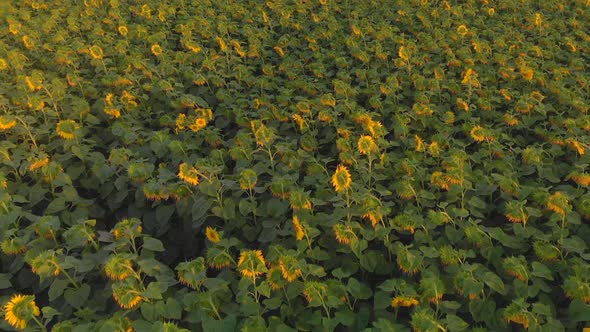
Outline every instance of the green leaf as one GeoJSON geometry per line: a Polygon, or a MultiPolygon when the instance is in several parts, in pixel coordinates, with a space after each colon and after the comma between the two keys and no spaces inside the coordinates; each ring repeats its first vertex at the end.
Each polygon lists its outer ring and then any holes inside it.
{"type": "Polygon", "coordinates": [[[357,279],[353,278],[349,278],[348,281],[347,289],[354,298],[359,299],[368,299],[372,296],[372,292],[370,286],[369,288],[366,284],[360,283],[357,279]]]}
{"type": "Polygon", "coordinates": [[[587,322],[590,315],[590,304],[585,303],[579,299],[573,299],[568,308],[568,317],[571,322],[587,322]]]}
{"type": "Polygon", "coordinates": [[[143,237],[143,243],[142,248],[145,249],[153,251],[160,252],[165,251],[162,241],[158,240],[158,239],[147,236],[143,237]]]}
{"type": "Polygon", "coordinates": [[[541,263],[537,262],[533,262],[532,265],[532,275],[541,278],[549,280],[554,280],[551,270],[545,265],[541,263]]]}
{"type": "Polygon", "coordinates": [[[47,320],[51,320],[54,316],[57,316],[61,314],[61,313],[52,307],[48,306],[44,306],[41,310],[43,314],[43,318],[47,320]]]}
{"type": "Polygon", "coordinates": [[[389,292],[380,291],[376,291],[373,300],[373,308],[376,310],[384,309],[389,307],[392,301],[392,297],[389,292]]]}
{"type": "Polygon", "coordinates": [[[446,325],[449,331],[451,332],[458,331],[462,331],[466,330],[469,326],[470,325],[457,316],[452,314],[447,314],[446,318],[445,319],[446,325]]]}
{"type": "Polygon", "coordinates": [[[499,276],[492,272],[487,272],[485,273],[484,273],[481,280],[491,289],[501,294],[501,295],[505,295],[506,293],[505,285],[499,276]]]}
{"type": "Polygon", "coordinates": [[[48,291],[49,301],[53,301],[63,294],[65,289],[69,286],[69,281],[61,279],[54,279],[54,280],[50,286],[48,291]]]}
{"type": "Polygon", "coordinates": [[[142,294],[145,297],[149,299],[154,299],[158,300],[162,299],[162,294],[166,291],[168,287],[162,283],[160,282],[151,282],[146,289],[142,294]]]}
{"type": "Polygon", "coordinates": [[[12,287],[10,280],[11,275],[9,274],[2,273],[1,275],[0,273],[0,289],[6,289],[12,287]]]}
{"type": "Polygon", "coordinates": [[[208,316],[203,316],[202,327],[204,331],[235,331],[237,321],[235,315],[229,315],[221,320],[217,320],[208,316]]]}
{"type": "Polygon", "coordinates": [[[64,295],[65,301],[74,308],[78,308],[83,307],[83,305],[89,297],[91,289],[88,284],[82,284],[79,289],[69,289],[65,290],[64,295]]]}

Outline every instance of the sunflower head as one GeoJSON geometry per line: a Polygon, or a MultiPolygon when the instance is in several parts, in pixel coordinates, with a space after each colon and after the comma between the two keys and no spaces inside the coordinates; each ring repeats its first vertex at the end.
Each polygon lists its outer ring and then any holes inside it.
{"type": "Polygon", "coordinates": [[[351,186],[352,180],[351,175],[347,167],[343,165],[339,165],[336,170],[332,177],[332,184],[336,192],[347,191],[351,186]]]}
{"type": "Polygon", "coordinates": [[[199,181],[198,171],[192,166],[191,166],[187,163],[181,163],[179,166],[179,170],[178,177],[182,180],[190,184],[195,186],[198,185],[199,181]]]}
{"type": "Polygon", "coordinates": [[[419,304],[418,300],[414,297],[410,296],[397,296],[392,299],[391,305],[393,308],[406,307],[411,307],[419,304]]]}
{"type": "Polygon", "coordinates": [[[151,51],[153,55],[158,56],[161,54],[162,54],[163,51],[160,45],[159,44],[155,44],[151,46],[151,51]]]}
{"type": "Polygon", "coordinates": [[[45,250],[33,258],[28,262],[32,269],[32,272],[38,275],[42,278],[53,276],[58,276],[61,271],[60,262],[56,251],[52,250],[45,250]]]}
{"type": "Polygon", "coordinates": [[[8,303],[4,307],[5,316],[5,320],[12,326],[17,329],[25,329],[27,325],[27,322],[35,316],[40,316],[40,311],[39,307],[35,304],[35,297],[32,295],[14,295],[8,303]]]}
{"type": "Polygon", "coordinates": [[[112,289],[113,297],[119,306],[124,309],[132,309],[138,306],[142,302],[143,298],[141,294],[140,286],[135,278],[127,278],[126,280],[113,282],[112,289]]]}
{"type": "Polygon", "coordinates": [[[27,248],[26,246],[26,242],[23,238],[19,237],[15,237],[13,238],[8,238],[0,242],[0,248],[4,254],[9,255],[15,255],[26,252],[27,248]]]}
{"type": "Polygon", "coordinates": [[[345,225],[340,223],[336,223],[333,227],[334,234],[337,241],[342,244],[350,244],[352,240],[358,239],[354,231],[350,225],[345,225]]]}
{"type": "Polygon", "coordinates": [[[221,238],[219,232],[214,228],[207,226],[205,231],[207,239],[213,243],[217,243],[221,241],[221,238]]]}
{"type": "Polygon", "coordinates": [[[302,273],[299,261],[293,256],[286,255],[279,258],[279,265],[283,278],[290,282],[295,281],[298,277],[302,275],[302,273]]]}
{"type": "Polygon", "coordinates": [[[257,175],[255,171],[252,169],[248,168],[243,170],[240,173],[239,181],[240,187],[243,190],[252,190],[255,186],[257,182],[257,175]]]}
{"type": "Polygon", "coordinates": [[[376,153],[380,150],[372,137],[368,135],[362,135],[359,139],[357,143],[357,147],[360,154],[367,155],[372,153],[376,153]]]}
{"type": "Polygon", "coordinates": [[[10,129],[16,126],[17,123],[15,118],[13,116],[9,115],[0,115],[0,131],[5,131],[10,129]]]}
{"type": "Polygon", "coordinates": [[[276,266],[275,267],[271,267],[268,271],[266,275],[266,280],[269,284],[273,290],[278,290],[287,285],[287,283],[285,280],[282,276],[282,272],[280,267],[276,266]]]}
{"type": "Polygon", "coordinates": [[[56,130],[57,134],[64,139],[68,140],[73,139],[76,137],[76,131],[81,127],[73,120],[68,120],[70,119],[66,120],[62,120],[57,123],[56,130]]]}
{"type": "Polygon", "coordinates": [[[231,265],[233,261],[234,262],[227,249],[223,249],[216,247],[211,247],[207,249],[207,264],[211,267],[215,269],[220,270],[231,265]]]}
{"type": "Polygon", "coordinates": [[[555,212],[565,217],[566,212],[571,211],[571,207],[569,203],[568,198],[564,193],[558,191],[554,194],[549,197],[547,203],[547,209],[555,212]]]}
{"type": "Polygon", "coordinates": [[[262,251],[258,250],[246,250],[241,252],[238,263],[238,269],[242,275],[251,278],[256,278],[264,273],[269,272],[265,265],[265,260],[263,256],[262,251]]]}
{"type": "Polygon", "coordinates": [[[131,276],[134,272],[133,263],[129,256],[125,254],[114,254],[109,258],[105,264],[104,269],[105,273],[109,279],[114,280],[124,280],[131,276]]]}
{"type": "Polygon", "coordinates": [[[141,220],[137,218],[130,218],[128,219],[123,219],[117,223],[111,232],[112,232],[116,240],[125,239],[133,239],[141,235],[142,231],[141,220]]]}
{"type": "Polygon", "coordinates": [[[183,262],[177,265],[176,269],[179,281],[183,284],[193,289],[197,289],[206,279],[206,269],[205,261],[203,257],[198,257],[198,258],[189,262],[183,262]]]}
{"type": "Polygon", "coordinates": [[[302,210],[300,209],[307,210],[311,210],[312,206],[312,202],[311,202],[309,193],[302,190],[293,190],[289,195],[290,204],[292,209],[295,211],[302,210]]]}
{"type": "Polygon", "coordinates": [[[294,213],[292,221],[293,222],[293,226],[297,240],[301,240],[305,237],[306,233],[306,230],[297,214],[296,216],[294,213]]]}

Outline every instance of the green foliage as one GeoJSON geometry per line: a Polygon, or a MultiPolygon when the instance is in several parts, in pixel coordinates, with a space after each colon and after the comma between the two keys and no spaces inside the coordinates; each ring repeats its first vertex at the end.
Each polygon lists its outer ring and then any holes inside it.
{"type": "Polygon", "coordinates": [[[590,316],[590,163],[588,55],[590,51],[590,3],[586,0],[508,1],[337,1],[333,0],[215,1],[26,0],[7,2],[0,10],[0,79],[0,299],[2,318],[0,330],[105,331],[509,331],[521,328],[538,331],[582,330],[590,316]]]}

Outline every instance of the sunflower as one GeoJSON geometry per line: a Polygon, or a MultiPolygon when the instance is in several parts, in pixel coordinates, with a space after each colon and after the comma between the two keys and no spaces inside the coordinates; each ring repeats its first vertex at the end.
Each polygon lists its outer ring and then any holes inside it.
{"type": "Polygon", "coordinates": [[[485,140],[486,138],[486,137],[483,131],[485,130],[480,126],[478,125],[479,126],[475,126],[471,129],[470,134],[473,139],[478,142],[481,142],[485,140]]]}
{"type": "Polygon", "coordinates": [[[93,59],[102,59],[103,57],[104,52],[103,52],[102,48],[96,45],[94,45],[89,48],[89,50],[90,54],[93,59]]]}
{"type": "Polygon", "coordinates": [[[32,295],[17,295],[19,294],[13,296],[9,302],[4,306],[5,320],[12,326],[17,329],[25,329],[29,320],[35,316],[40,316],[40,311],[39,307],[35,304],[35,297],[32,295]]]}
{"type": "Polygon", "coordinates": [[[128,219],[124,219],[118,222],[115,226],[111,232],[112,232],[116,240],[125,239],[133,239],[138,236],[141,235],[142,231],[141,220],[137,218],[130,218],[128,219]]]}
{"type": "Polygon", "coordinates": [[[392,308],[405,307],[409,307],[414,306],[419,304],[419,302],[415,297],[407,296],[398,296],[394,297],[391,303],[392,308]]]}
{"type": "Polygon", "coordinates": [[[6,70],[8,68],[8,64],[6,60],[2,58],[0,58],[0,70],[6,70]]]}
{"type": "Polygon", "coordinates": [[[239,180],[240,188],[243,190],[252,190],[255,186],[257,182],[257,176],[256,172],[252,169],[247,168],[241,171],[239,180]]]}
{"type": "Polygon", "coordinates": [[[25,240],[23,238],[17,237],[15,238],[8,238],[1,242],[0,243],[0,250],[7,255],[15,255],[26,252],[27,249],[25,240]]]}
{"type": "Polygon", "coordinates": [[[435,171],[431,176],[431,183],[436,186],[440,188],[445,190],[449,190],[449,183],[446,181],[444,176],[442,172],[438,171],[435,171]]]}
{"type": "Polygon", "coordinates": [[[155,56],[159,56],[163,51],[160,45],[159,44],[155,44],[151,46],[151,51],[155,56]]]}
{"type": "Polygon", "coordinates": [[[401,46],[398,52],[398,55],[401,59],[405,61],[409,61],[409,56],[410,56],[405,47],[406,46],[401,46]]]}
{"type": "Polygon", "coordinates": [[[106,108],[106,106],[103,110],[104,112],[112,118],[120,118],[121,114],[120,110],[119,110],[115,108],[106,108]]]}
{"type": "Polygon", "coordinates": [[[332,184],[334,187],[336,192],[339,192],[347,190],[351,187],[352,180],[351,175],[347,167],[343,165],[339,165],[336,170],[332,177],[332,184]]]}
{"type": "Polygon", "coordinates": [[[327,295],[328,289],[327,285],[321,282],[311,281],[305,281],[304,285],[304,289],[303,293],[308,302],[311,302],[316,299],[320,300],[325,298],[327,295]]]}
{"type": "Polygon", "coordinates": [[[571,174],[570,177],[574,182],[581,186],[587,187],[590,186],[590,174],[584,173],[575,172],[571,174]]]}
{"type": "Polygon", "coordinates": [[[17,122],[16,121],[12,116],[6,115],[1,115],[0,118],[0,131],[5,131],[10,129],[16,126],[17,122]]]}
{"type": "Polygon", "coordinates": [[[125,26],[120,26],[118,27],[118,31],[122,36],[126,36],[128,32],[128,28],[125,26]]]}
{"type": "Polygon", "coordinates": [[[295,257],[291,256],[284,256],[279,259],[279,265],[283,278],[290,282],[295,281],[298,277],[302,275],[302,272],[300,268],[299,263],[295,257]]]}
{"type": "Polygon", "coordinates": [[[350,244],[352,240],[357,238],[356,233],[355,235],[354,231],[351,226],[337,223],[333,227],[334,234],[337,241],[342,244],[350,244]]]}
{"type": "Polygon", "coordinates": [[[296,239],[298,240],[302,240],[306,234],[305,230],[299,219],[300,218],[296,215],[293,215],[293,220],[292,218],[293,226],[293,227],[295,231],[296,239]]]}
{"type": "Polygon", "coordinates": [[[120,307],[124,309],[132,309],[139,305],[143,299],[137,280],[133,278],[130,278],[123,281],[117,281],[112,284],[112,289],[113,297],[120,307]]]}
{"type": "Polygon", "coordinates": [[[56,251],[52,250],[45,250],[29,261],[29,265],[31,266],[32,272],[38,275],[42,278],[50,276],[50,275],[57,276],[61,273],[61,268],[59,263],[59,259],[56,251]]]}
{"type": "Polygon", "coordinates": [[[226,249],[222,249],[215,247],[210,247],[207,251],[207,264],[211,267],[215,269],[220,270],[231,265],[233,260],[229,253],[226,249]]]}
{"type": "Polygon", "coordinates": [[[464,25],[459,25],[457,28],[457,33],[458,33],[462,36],[468,35],[466,34],[469,32],[468,28],[464,25]]]}
{"type": "Polygon", "coordinates": [[[273,290],[278,290],[285,286],[286,284],[285,280],[282,277],[282,273],[280,268],[278,267],[271,267],[268,271],[266,275],[266,280],[273,290]]]}
{"type": "Polygon", "coordinates": [[[298,114],[294,114],[292,117],[292,118],[297,124],[300,130],[303,130],[305,127],[305,121],[302,116],[298,114]]]}
{"type": "Polygon", "coordinates": [[[311,210],[312,208],[312,202],[311,202],[309,193],[301,190],[296,190],[289,193],[289,197],[291,208],[295,211],[297,211],[301,209],[306,210],[311,210]]]}
{"type": "Polygon", "coordinates": [[[193,124],[188,125],[188,126],[193,132],[197,132],[206,127],[207,123],[207,121],[205,118],[199,117],[197,118],[196,118],[193,124]]]}
{"type": "Polygon", "coordinates": [[[265,265],[266,264],[261,250],[246,250],[241,252],[238,263],[238,268],[241,274],[246,277],[255,278],[259,276],[268,271],[265,265]]]}
{"type": "Polygon", "coordinates": [[[565,216],[566,211],[570,210],[570,207],[567,196],[561,192],[556,192],[555,194],[551,195],[548,199],[547,205],[547,209],[548,209],[557,213],[563,216],[565,216]]]}
{"type": "Polygon", "coordinates": [[[362,135],[359,139],[357,145],[358,150],[361,154],[366,155],[371,153],[378,152],[379,149],[377,145],[372,137],[367,135],[362,135]]]}
{"type": "Polygon", "coordinates": [[[206,279],[206,269],[205,262],[203,256],[189,262],[185,262],[179,263],[176,269],[180,283],[181,283],[193,289],[197,289],[206,279]]]}
{"type": "Polygon", "coordinates": [[[179,170],[178,177],[182,180],[190,184],[195,186],[199,184],[199,179],[197,170],[193,167],[191,166],[187,163],[181,163],[179,166],[179,170]]]}
{"type": "Polygon", "coordinates": [[[49,160],[48,156],[45,156],[45,157],[38,160],[30,164],[28,168],[29,171],[33,171],[38,169],[48,164],[49,160]]]}
{"type": "Polygon", "coordinates": [[[418,152],[420,152],[424,151],[424,142],[422,138],[418,135],[415,135],[415,142],[416,146],[415,150],[418,152]]]}
{"type": "Polygon", "coordinates": [[[76,137],[75,133],[79,128],[80,126],[73,120],[68,120],[62,120],[57,123],[56,130],[57,134],[61,137],[67,140],[73,139],[76,137]]]}
{"type": "Polygon", "coordinates": [[[221,239],[219,234],[217,230],[213,228],[208,226],[207,228],[206,226],[206,235],[207,239],[213,243],[217,243],[220,242],[221,239]]]}
{"type": "Polygon", "coordinates": [[[125,255],[121,254],[115,254],[110,257],[105,264],[104,269],[106,274],[109,279],[114,280],[125,280],[134,273],[133,264],[131,260],[125,255]]]}

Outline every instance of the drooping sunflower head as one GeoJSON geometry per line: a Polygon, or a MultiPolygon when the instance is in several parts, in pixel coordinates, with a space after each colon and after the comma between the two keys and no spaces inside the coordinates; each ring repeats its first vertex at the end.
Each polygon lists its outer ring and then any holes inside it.
{"type": "Polygon", "coordinates": [[[216,247],[211,247],[207,249],[207,264],[211,267],[215,269],[220,270],[231,265],[233,263],[235,263],[227,250],[228,249],[223,249],[216,247]]]}
{"type": "Polygon", "coordinates": [[[282,272],[280,268],[281,267],[275,266],[269,269],[266,275],[266,280],[269,284],[273,290],[278,290],[288,284],[282,276],[282,272]]]}
{"type": "Polygon", "coordinates": [[[27,325],[27,322],[35,316],[40,316],[40,311],[39,307],[35,304],[35,297],[32,295],[22,295],[18,294],[13,296],[9,302],[4,306],[5,320],[13,327],[17,329],[25,329],[27,325]]]}
{"type": "Polygon", "coordinates": [[[135,278],[127,278],[126,280],[113,282],[112,289],[113,297],[120,307],[124,309],[132,309],[138,306],[142,302],[143,298],[141,294],[140,286],[135,278]]]}
{"type": "Polygon", "coordinates": [[[190,184],[195,186],[198,185],[199,181],[198,171],[192,166],[187,163],[181,163],[179,166],[179,170],[178,177],[184,181],[190,184]]]}
{"type": "Polygon", "coordinates": [[[131,276],[134,272],[133,263],[129,256],[125,254],[114,254],[109,258],[105,264],[104,269],[105,273],[109,279],[114,280],[124,280],[131,276]]]}
{"type": "Polygon", "coordinates": [[[68,120],[70,119],[66,120],[62,120],[57,123],[56,130],[57,134],[61,137],[67,140],[74,139],[76,136],[76,131],[81,127],[73,120],[68,120]]]}
{"type": "Polygon", "coordinates": [[[26,252],[27,248],[25,239],[20,237],[16,237],[10,238],[10,237],[0,242],[0,248],[4,254],[9,255],[15,255],[26,252]]]}
{"type": "Polygon", "coordinates": [[[295,214],[294,214],[292,219],[294,231],[295,231],[296,238],[297,240],[301,240],[305,237],[306,233],[306,232],[305,228],[301,222],[299,217],[295,214]]]}
{"type": "Polygon", "coordinates": [[[10,129],[16,126],[17,123],[15,118],[13,116],[7,115],[0,115],[0,131],[5,131],[10,129]]]}
{"type": "Polygon", "coordinates": [[[243,170],[240,173],[239,181],[240,187],[243,190],[252,190],[255,186],[257,182],[258,177],[257,176],[257,172],[252,169],[248,168],[243,170]]]}
{"type": "Polygon", "coordinates": [[[335,236],[336,240],[340,243],[345,244],[350,244],[352,240],[358,239],[354,231],[350,225],[346,225],[339,223],[336,224],[334,224],[333,229],[335,236]]]}
{"type": "Polygon", "coordinates": [[[558,191],[549,197],[547,203],[547,209],[555,212],[563,216],[572,209],[569,203],[568,198],[564,193],[558,191]]]}
{"type": "Polygon", "coordinates": [[[116,224],[112,231],[111,231],[117,240],[122,239],[133,239],[141,234],[142,231],[141,220],[137,218],[129,218],[127,219],[123,219],[116,224]]]}
{"type": "Polygon", "coordinates": [[[56,251],[52,250],[45,250],[39,254],[28,261],[28,262],[32,269],[32,272],[38,275],[42,278],[53,276],[58,276],[61,271],[60,262],[56,251]]]}
{"type": "Polygon", "coordinates": [[[351,175],[347,167],[343,165],[339,165],[336,170],[332,177],[332,184],[336,192],[347,191],[351,186],[352,180],[351,175]]]}
{"type": "Polygon", "coordinates": [[[193,289],[197,289],[206,279],[206,269],[205,261],[203,257],[198,257],[198,258],[189,262],[183,262],[178,264],[176,268],[177,273],[179,281],[183,284],[193,289]]]}
{"type": "Polygon", "coordinates": [[[289,282],[295,281],[298,277],[302,275],[302,271],[301,270],[299,261],[293,256],[286,255],[279,258],[279,266],[281,270],[282,276],[289,282]]]}
{"type": "Polygon", "coordinates": [[[289,200],[291,205],[291,207],[294,211],[303,210],[311,210],[312,206],[312,203],[310,199],[310,195],[309,192],[305,192],[302,190],[298,189],[291,192],[289,196],[289,200]]]}
{"type": "Polygon", "coordinates": [[[255,278],[267,272],[266,263],[261,250],[246,250],[241,252],[238,263],[238,269],[242,275],[251,278],[255,278]]]}
{"type": "Polygon", "coordinates": [[[411,307],[419,304],[419,302],[415,297],[411,296],[397,296],[392,299],[391,305],[393,308],[406,307],[411,307]]]}

